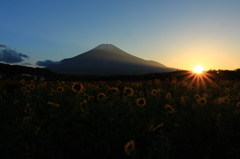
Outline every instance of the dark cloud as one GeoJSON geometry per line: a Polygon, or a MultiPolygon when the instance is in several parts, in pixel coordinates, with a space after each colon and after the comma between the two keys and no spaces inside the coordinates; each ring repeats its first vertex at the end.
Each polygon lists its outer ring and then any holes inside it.
{"type": "Polygon", "coordinates": [[[4,45],[0,44],[0,48],[6,48],[6,45],[4,45]]]}
{"type": "Polygon", "coordinates": [[[36,65],[41,66],[47,66],[45,67],[49,66],[52,66],[58,64],[60,64],[60,62],[58,61],[44,60],[46,61],[37,61],[36,65]]]}
{"type": "Polygon", "coordinates": [[[24,60],[24,58],[28,58],[30,57],[24,54],[20,53],[19,53],[13,50],[7,48],[5,49],[1,49],[0,52],[0,61],[2,61],[8,63],[16,63],[23,62],[24,60]]]}

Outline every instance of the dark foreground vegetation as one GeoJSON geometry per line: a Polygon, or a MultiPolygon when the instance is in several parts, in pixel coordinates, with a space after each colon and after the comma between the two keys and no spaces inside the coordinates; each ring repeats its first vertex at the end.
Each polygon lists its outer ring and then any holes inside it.
{"type": "MultiPolygon", "coordinates": [[[[36,68],[24,66],[14,65],[12,65],[0,63],[0,79],[14,79],[19,80],[23,79],[27,80],[34,79],[44,79],[50,81],[54,81],[58,80],[65,81],[78,81],[76,80],[85,81],[114,81],[118,80],[127,81],[145,81],[157,79],[161,80],[165,80],[167,78],[170,80],[174,80],[181,81],[186,80],[186,76],[187,78],[191,72],[192,71],[184,70],[178,70],[171,72],[158,73],[154,73],[139,75],[132,74],[128,75],[118,75],[114,74],[110,75],[72,75],[58,74],[44,68],[36,68]]],[[[213,80],[240,80],[240,69],[235,69],[237,70],[209,70],[206,72],[208,77],[213,80]]]]}
{"type": "Polygon", "coordinates": [[[17,158],[36,159],[56,158],[60,159],[69,158],[117,158],[122,159],[126,158],[147,159],[157,158],[162,159],[168,159],[183,158],[187,159],[198,158],[227,158],[231,159],[240,158],[240,82],[236,80],[232,81],[228,80],[201,80],[190,78],[182,81],[167,78],[160,81],[153,73],[155,80],[131,81],[124,80],[108,81],[68,81],[24,80],[9,79],[0,81],[0,159],[17,158]]]}

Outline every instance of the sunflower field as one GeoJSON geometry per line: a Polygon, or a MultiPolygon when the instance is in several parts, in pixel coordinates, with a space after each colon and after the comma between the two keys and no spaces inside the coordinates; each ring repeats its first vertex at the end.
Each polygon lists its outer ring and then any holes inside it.
{"type": "Polygon", "coordinates": [[[123,159],[127,158],[146,159],[158,158],[162,159],[189,158],[197,158],[201,159],[206,158],[240,158],[240,81],[234,81],[220,80],[213,83],[194,83],[186,81],[182,82],[166,80],[162,81],[157,79],[149,81],[139,82],[113,81],[101,81],[92,82],[80,81],[39,81],[11,80],[1,81],[0,90],[0,159],[16,158],[31,159],[40,158],[44,159],[51,158],[56,158],[60,159],[67,158],[116,158],[123,159]]]}

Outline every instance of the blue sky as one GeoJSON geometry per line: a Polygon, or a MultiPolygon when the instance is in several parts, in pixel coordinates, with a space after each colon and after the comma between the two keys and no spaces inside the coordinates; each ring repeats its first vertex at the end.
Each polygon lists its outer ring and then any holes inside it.
{"type": "MultiPolygon", "coordinates": [[[[240,0],[113,0],[43,0],[39,1],[35,0],[0,0],[0,44],[1,50],[7,49],[1,46],[4,45],[9,49],[15,51],[14,56],[18,56],[21,59],[19,63],[30,63],[34,66],[37,61],[43,61],[47,60],[58,61],[83,53],[101,44],[112,44],[131,54],[147,60],[154,60],[168,66],[183,69],[191,69],[197,65],[202,65],[207,69],[233,69],[240,68],[240,47],[239,43],[240,39],[240,0]]],[[[5,53],[3,58],[3,51],[1,51],[0,61],[13,56],[5,53]]]]}

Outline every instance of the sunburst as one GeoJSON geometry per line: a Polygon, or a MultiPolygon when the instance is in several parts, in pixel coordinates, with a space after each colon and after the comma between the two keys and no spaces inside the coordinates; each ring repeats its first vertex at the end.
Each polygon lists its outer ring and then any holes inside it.
{"type": "Polygon", "coordinates": [[[205,70],[201,65],[196,65],[198,66],[194,67],[193,71],[196,73],[200,74],[203,73],[204,69],[205,70]]]}
{"type": "Polygon", "coordinates": [[[183,76],[183,79],[182,77],[181,81],[185,81],[189,82],[190,85],[196,88],[196,91],[199,92],[199,89],[202,88],[205,90],[207,90],[207,85],[210,85],[214,87],[219,88],[219,86],[212,80],[216,79],[216,75],[215,77],[214,74],[206,72],[208,71],[203,71],[203,67],[199,67],[195,70],[197,71],[181,71],[183,72],[179,73],[179,76],[183,76]]]}

